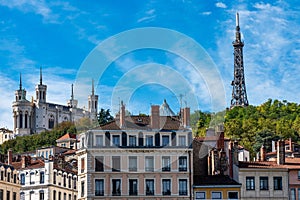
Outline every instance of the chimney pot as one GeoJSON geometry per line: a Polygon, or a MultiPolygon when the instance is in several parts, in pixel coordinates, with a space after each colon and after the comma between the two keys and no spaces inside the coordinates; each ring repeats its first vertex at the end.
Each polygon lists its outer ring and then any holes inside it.
{"type": "Polygon", "coordinates": [[[159,110],[159,106],[157,105],[152,105],[151,108],[151,128],[154,129],[160,129],[160,119],[159,110]]]}

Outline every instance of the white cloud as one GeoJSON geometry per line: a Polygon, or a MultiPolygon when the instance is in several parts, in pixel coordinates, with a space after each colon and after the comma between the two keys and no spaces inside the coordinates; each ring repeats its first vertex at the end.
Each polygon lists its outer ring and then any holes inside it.
{"type": "Polygon", "coordinates": [[[215,5],[216,7],[221,8],[227,8],[227,5],[222,2],[217,2],[215,5]]]}
{"type": "Polygon", "coordinates": [[[155,9],[149,9],[151,10],[147,10],[145,13],[141,14],[144,15],[138,19],[137,22],[137,23],[146,22],[150,22],[154,20],[156,18],[155,9]]]}
{"type": "Polygon", "coordinates": [[[205,11],[207,12],[203,12],[200,14],[205,15],[211,15],[213,13],[210,11],[205,11]]]}

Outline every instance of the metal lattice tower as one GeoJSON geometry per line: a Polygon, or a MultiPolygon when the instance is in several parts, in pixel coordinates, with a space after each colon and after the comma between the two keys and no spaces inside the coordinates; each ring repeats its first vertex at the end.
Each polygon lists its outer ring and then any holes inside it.
{"type": "Polygon", "coordinates": [[[248,106],[248,102],[246,90],[245,79],[244,73],[243,54],[243,48],[244,44],[241,40],[241,36],[239,24],[239,15],[237,12],[236,17],[236,37],[234,42],[233,40],[234,54],[234,80],[233,80],[231,85],[233,86],[231,104],[231,108],[237,106],[248,106]]]}

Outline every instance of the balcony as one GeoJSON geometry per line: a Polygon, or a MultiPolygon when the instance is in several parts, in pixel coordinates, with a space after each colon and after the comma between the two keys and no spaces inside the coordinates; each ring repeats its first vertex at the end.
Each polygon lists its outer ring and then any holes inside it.
{"type": "Polygon", "coordinates": [[[163,191],[162,194],[165,195],[171,195],[171,191],[169,190],[165,191],[163,191]]]}
{"type": "Polygon", "coordinates": [[[179,190],[179,195],[187,195],[187,191],[185,190],[179,190]]]}
{"type": "Polygon", "coordinates": [[[187,167],[179,167],[179,171],[187,171],[187,167]]]}
{"type": "Polygon", "coordinates": [[[171,171],[170,168],[171,167],[163,167],[162,170],[162,171],[166,172],[164,171],[171,171]]]}

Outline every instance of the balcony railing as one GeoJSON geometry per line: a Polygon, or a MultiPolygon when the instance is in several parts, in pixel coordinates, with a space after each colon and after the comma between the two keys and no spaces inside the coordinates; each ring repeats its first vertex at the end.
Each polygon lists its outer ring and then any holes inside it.
{"type": "Polygon", "coordinates": [[[164,167],[163,166],[162,171],[170,171],[170,167],[164,167]]]}
{"type": "Polygon", "coordinates": [[[171,195],[171,191],[169,190],[161,192],[164,194],[162,195],[171,195]]]}
{"type": "Polygon", "coordinates": [[[187,190],[179,190],[179,195],[187,195],[187,190]]]}
{"type": "Polygon", "coordinates": [[[96,190],[95,192],[95,196],[104,196],[104,190],[96,190]]]}
{"type": "Polygon", "coordinates": [[[115,196],[121,196],[121,190],[116,190],[118,191],[112,191],[112,195],[115,196]]]}
{"type": "Polygon", "coordinates": [[[179,167],[179,171],[187,171],[187,167],[179,167]]]}
{"type": "Polygon", "coordinates": [[[146,190],[146,195],[150,196],[153,195],[154,195],[154,190],[146,190]]]}
{"type": "Polygon", "coordinates": [[[154,168],[152,167],[147,167],[146,166],[145,171],[149,172],[153,172],[154,170],[154,168]]]}
{"type": "Polygon", "coordinates": [[[129,190],[129,195],[137,195],[138,193],[138,191],[136,190],[129,190]]]}

